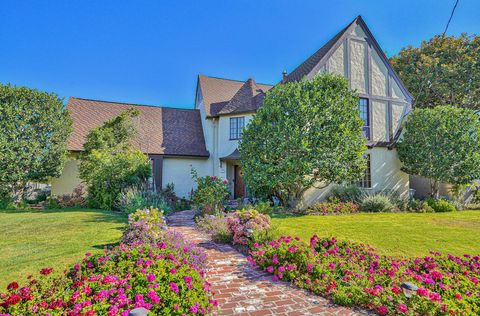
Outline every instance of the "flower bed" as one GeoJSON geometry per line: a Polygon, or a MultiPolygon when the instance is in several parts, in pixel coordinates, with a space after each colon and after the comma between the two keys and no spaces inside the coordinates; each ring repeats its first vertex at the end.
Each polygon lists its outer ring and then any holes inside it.
{"type": "Polygon", "coordinates": [[[357,213],[360,211],[360,207],[356,204],[352,202],[320,202],[316,203],[306,210],[306,214],[316,215],[339,214],[346,214],[357,213]]]}
{"type": "Polygon", "coordinates": [[[329,297],[336,303],[348,306],[360,306],[374,311],[382,315],[438,315],[449,314],[478,315],[480,311],[480,257],[467,255],[462,258],[438,253],[423,258],[399,259],[378,255],[375,250],[364,245],[347,242],[339,242],[334,238],[319,238],[313,235],[308,246],[297,238],[283,237],[264,246],[256,245],[248,259],[253,265],[257,265],[273,274],[273,280],[281,279],[286,280],[315,293],[329,297]],[[405,282],[409,282],[418,286],[416,293],[408,300],[400,287],[405,282]]]}
{"type": "Polygon", "coordinates": [[[122,244],[102,254],[91,256],[88,252],[83,260],[59,277],[51,277],[52,268],[42,269],[39,278],[30,278],[28,284],[20,287],[15,281],[9,285],[6,293],[0,294],[0,314],[21,315],[40,314],[49,315],[128,315],[130,309],[143,307],[158,315],[201,315],[211,310],[218,303],[211,299],[210,284],[204,279],[205,254],[202,250],[188,243],[179,234],[166,234],[163,241],[152,244],[134,243],[129,245],[122,244]]]}
{"type": "Polygon", "coordinates": [[[252,240],[255,235],[253,234],[260,234],[266,231],[270,228],[271,220],[269,216],[262,214],[255,210],[250,210],[246,209],[237,211],[227,216],[226,219],[227,226],[229,231],[233,237],[233,244],[243,245],[247,245],[252,240]]]}

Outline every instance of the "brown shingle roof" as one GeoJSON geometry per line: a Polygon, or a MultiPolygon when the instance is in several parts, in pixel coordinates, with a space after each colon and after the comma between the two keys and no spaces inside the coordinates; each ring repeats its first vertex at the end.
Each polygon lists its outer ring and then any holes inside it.
{"type": "MultiPolygon", "coordinates": [[[[219,113],[239,91],[246,82],[234,80],[199,75],[198,82],[202,93],[204,105],[207,117],[217,116],[219,113]]],[[[272,85],[262,84],[255,84],[259,90],[260,89],[265,92],[272,88],[272,85]]]]}
{"type": "Polygon", "coordinates": [[[130,108],[134,107],[140,111],[140,115],[133,119],[137,129],[137,134],[132,141],[133,146],[145,153],[152,154],[160,154],[180,156],[195,156],[208,157],[210,153],[206,150],[200,114],[199,110],[171,108],[115,102],[86,99],[71,97],[67,104],[67,109],[73,121],[73,132],[69,140],[68,149],[72,151],[82,151],[84,142],[88,133],[92,128],[100,126],[106,121],[119,115],[130,108]]]}
{"type": "Polygon", "coordinates": [[[265,91],[260,88],[253,79],[248,79],[232,98],[219,112],[218,110],[218,115],[236,114],[240,113],[253,112],[257,111],[263,101],[265,95],[265,91]]]}

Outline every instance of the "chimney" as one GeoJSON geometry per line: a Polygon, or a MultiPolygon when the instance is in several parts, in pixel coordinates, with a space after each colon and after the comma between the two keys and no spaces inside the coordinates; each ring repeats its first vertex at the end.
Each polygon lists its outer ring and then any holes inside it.
{"type": "Polygon", "coordinates": [[[282,73],[282,83],[286,83],[287,79],[287,72],[285,69],[282,73]]]}

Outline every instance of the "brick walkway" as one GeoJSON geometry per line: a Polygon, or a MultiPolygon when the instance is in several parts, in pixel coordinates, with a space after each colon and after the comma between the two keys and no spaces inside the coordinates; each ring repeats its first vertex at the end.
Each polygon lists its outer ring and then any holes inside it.
{"type": "Polygon", "coordinates": [[[238,252],[229,245],[216,244],[206,235],[194,228],[193,211],[181,211],[173,214],[168,218],[170,229],[180,232],[188,239],[205,248],[208,256],[209,267],[207,269],[207,279],[212,285],[214,296],[219,302],[219,308],[216,312],[217,315],[327,315],[367,315],[367,313],[335,305],[328,300],[308,293],[285,282],[272,282],[269,274],[257,268],[251,266],[247,261],[244,255],[238,252]]]}

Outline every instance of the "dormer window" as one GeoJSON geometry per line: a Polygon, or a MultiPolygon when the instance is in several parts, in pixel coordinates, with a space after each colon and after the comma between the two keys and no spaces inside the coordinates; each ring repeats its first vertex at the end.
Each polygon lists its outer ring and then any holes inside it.
{"type": "Polygon", "coordinates": [[[369,105],[369,100],[366,98],[360,98],[359,100],[359,104],[360,116],[364,122],[363,131],[363,136],[370,140],[370,126],[369,105]]]}
{"type": "Polygon", "coordinates": [[[244,123],[245,122],[244,117],[233,117],[235,118],[230,118],[230,140],[238,140],[242,138],[244,123]]]}

